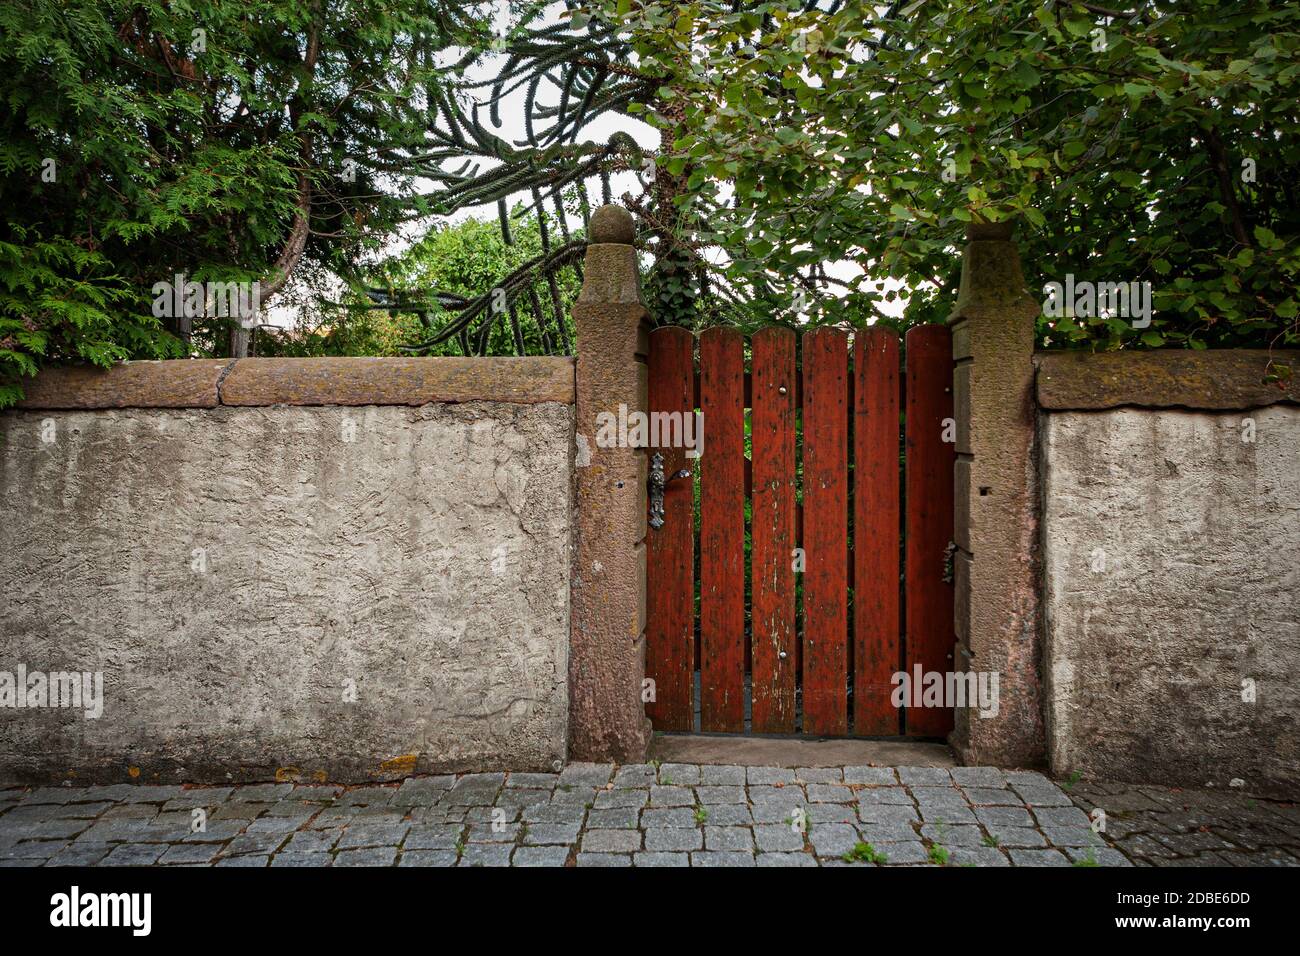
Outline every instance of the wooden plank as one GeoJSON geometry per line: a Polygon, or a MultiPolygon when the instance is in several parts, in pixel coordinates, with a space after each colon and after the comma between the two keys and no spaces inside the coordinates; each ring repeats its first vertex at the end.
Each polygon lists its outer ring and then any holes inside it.
{"type": "Polygon", "coordinates": [[[700,404],[704,422],[704,452],[701,464],[700,572],[701,590],[700,626],[701,726],[702,731],[743,732],[744,713],[745,587],[744,548],[744,420],[743,397],[744,360],[743,337],[735,329],[711,328],[700,335],[700,404]]]}
{"type": "Polygon", "coordinates": [[[770,326],[755,333],[751,341],[753,374],[753,408],[751,420],[753,490],[751,515],[752,729],[755,733],[793,733],[795,729],[796,650],[795,589],[793,566],[795,494],[795,420],[796,336],[792,330],[770,326]]]}
{"type": "Polygon", "coordinates": [[[841,330],[825,328],[808,332],[803,336],[804,426],[803,471],[805,572],[804,577],[803,702],[803,732],[816,735],[847,734],[847,606],[848,336],[841,330]]]}
{"type": "MultiPolygon", "coordinates": [[[[955,531],[953,518],[955,443],[943,441],[953,415],[951,333],[945,325],[929,325],[910,328],[905,339],[906,367],[906,486],[905,668],[915,684],[918,665],[923,673],[946,674],[953,669],[953,584],[944,580],[946,551],[955,531]]],[[[944,736],[953,728],[953,711],[945,707],[905,708],[906,734],[922,736],[944,736]]]]}
{"type": "Polygon", "coordinates": [[[890,329],[870,328],[855,333],[854,352],[855,403],[854,412],[854,733],[860,735],[894,735],[901,732],[901,712],[892,705],[892,678],[901,664],[900,563],[900,360],[898,335],[890,329]]]}
{"type": "MultiPolygon", "coordinates": [[[[647,702],[647,713],[657,731],[693,731],[694,647],[694,518],[693,479],[670,480],[664,494],[664,524],[658,528],[647,527],[647,618],[646,677],[654,682],[655,700],[647,702]]],[[[683,327],[662,327],[650,333],[648,399],[650,412],[667,412],[680,416],[680,426],[673,432],[659,434],[649,454],[657,451],[664,456],[664,472],[670,478],[683,469],[694,471],[695,459],[686,457],[683,438],[694,411],[694,335],[683,327]]]]}

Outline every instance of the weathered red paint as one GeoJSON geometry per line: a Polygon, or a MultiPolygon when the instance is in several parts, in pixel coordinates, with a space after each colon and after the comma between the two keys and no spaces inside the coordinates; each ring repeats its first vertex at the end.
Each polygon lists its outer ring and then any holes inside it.
{"type": "Polygon", "coordinates": [[[704,453],[702,458],[700,552],[701,609],[700,617],[701,730],[742,732],[744,720],[745,579],[744,562],[744,358],[742,334],[733,329],[711,328],[700,335],[700,402],[704,423],[704,453]]]}
{"type": "MultiPolygon", "coordinates": [[[[694,644],[694,509],[693,478],[669,481],[664,494],[664,524],[659,529],[647,528],[647,626],[646,677],[653,681],[654,699],[647,702],[647,712],[657,730],[688,731],[693,730],[694,644]]],[[[650,334],[648,401],[650,412],[680,413],[683,426],[694,411],[694,335],[683,327],[662,327],[650,334]]],[[[651,448],[663,455],[665,474],[670,477],[683,469],[694,470],[695,460],[687,457],[681,440],[669,444],[673,436],[660,434],[660,444],[651,448]]]]}
{"type": "Polygon", "coordinates": [[[795,729],[796,652],[795,585],[793,566],[795,494],[795,428],[796,336],[792,330],[771,326],[752,336],[752,406],[751,425],[753,486],[751,516],[752,540],[751,568],[752,694],[752,730],[757,733],[793,733],[795,729]]]}

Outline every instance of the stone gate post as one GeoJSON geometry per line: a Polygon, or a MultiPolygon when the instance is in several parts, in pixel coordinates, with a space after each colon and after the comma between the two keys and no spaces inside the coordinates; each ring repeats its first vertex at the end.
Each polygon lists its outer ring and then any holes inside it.
{"type": "Polygon", "coordinates": [[[1010,222],[969,226],[957,302],[951,314],[957,440],[955,472],[955,669],[999,674],[999,707],[996,716],[980,717],[974,708],[958,708],[950,742],[964,763],[1031,767],[1046,760],[1040,675],[1041,645],[1038,552],[1038,488],[1035,452],[1034,336],[1039,304],[1026,290],[1010,222]]]}
{"type": "Polygon", "coordinates": [[[590,219],[582,290],[573,311],[577,335],[576,398],[576,558],[571,589],[570,692],[570,758],[574,760],[632,762],[644,760],[652,733],[641,696],[645,668],[647,467],[645,449],[597,445],[597,416],[604,412],[616,417],[647,410],[648,314],[641,300],[632,216],[620,206],[604,205],[590,219]]]}

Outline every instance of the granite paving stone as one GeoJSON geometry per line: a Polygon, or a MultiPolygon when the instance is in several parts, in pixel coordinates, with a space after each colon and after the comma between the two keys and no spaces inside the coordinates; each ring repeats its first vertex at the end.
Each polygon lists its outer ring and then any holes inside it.
{"type": "Polygon", "coordinates": [[[864,766],[847,766],[842,769],[845,784],[854,785],[887,786],[898,783],[897,774],[893,768],[864,766]]]}
{"type": "Polygon", "coordinates": [[[1007,784],[1004,772],[998,768],[986,767],[954,767],[949,769],[949,773],[953,781],[960,786],[993,789],[1005,788],[1007,784]]]}
{"type": "Polygon", "coordinates": [[[455,782],[455,776],[445,775],[432,777],[407,779],[391,799],[390,804],[397,807],[428,806],[438,803],[455,782]]]}
{"type": "Polygon", "coordinates": [[[358,848],[391,845],[396,847],[406,835],[411,825],[407,823],[391,824],[372,824],[354,823],[345,830],[337,844],[338,849],[358,848]]]}
{"type": "Polygon", "coordinates": [[[597,792],[596,788],[592,787],[560,784],[552,794],[552,804],[569,805],[576,805],[585,809],[593,803],[597,792]]]}
{"type": "Polygon", "coordinates": [[[192,863],[208,863],[214,860],[220,852],[221,847],[213,844],[174,844],[167,848],[158,861],[162,865],[192,863]]]}
{"type": "Polygon", "coordinates": [[[663,828],[648,828],[644,830],[644,849],[654,851],[688,851],[701,849],[703,844],[703,834],[699,828],[667,827],[663,828]]]}
{"type": "MultiPolygon", "coordinates": [[[[294,853],[328,852],[333,849],[338,843],[343,834],[342,830],[306,830],[293,833],[284,844],[281,852],[294,853]]],[[[283,841],[283,837],[275,837],[283,841]]]]}
{"type": "Polygon", "coordinates": [[[290,783],[283,783],[279,784],[269,784],[251,785],[234,788],[229,795],[229,799],[236,802],[247,802],[268,803],[275,802],[286,797],[294,791],[294,785],[290,783]]]}
{"type": "Polygon", "coordinates": [[[754,847],[754,840],[751,830],[745,827],[709,826],[707,824],[704,828],[704,845],[707,850],[722,851],[752,851],[754,847]]]}
{"type": "Polygon", "coordinates": [[[1060,847],[1086,847],[1090,846],[1105,847],[1105,842],[1088,827],[1045,827],[1041,829],[1050,844],[1060,847]]]}
{"type": "Polygon", "coordinates": [[[513,790],[505,789],[500,792],[497,798],[495,806],[509,811],[512,816],[530,807],[547,805],[550,801],[551,795],[550,791],[542,790],[518,789],[513,790]]]}
{"type": "Polygon", "coordinates": [[[456,865],[459,857],[454,849],[452,850],[403,850],[398,866],[403,867],[451,867],[456,865]]]}
{"type": "Polygon", "coordinates": [[[749,825],[753,823],[753,816],[749,807],[745,804],[723,804],[721,805],[706,805],[701,808],[704,814],[704,822],[716,825],[749,825]]]}
{"type": "Polygon", "coordinates": [[[921,827],[921,836],[926,839],[945,847],[964,846],[979,846],[983,835],[978,826],[951,826],[928,824],[921,827]]]}
{"type": "Polygon", "coordinates": [[[467,837],[466,842],[474,844],[504,843],[514,845],[519,839],[522,831],[521,824],[512,822],[504,824],[490,823],[477,823],[470,826],[467,837]]]}
{"type": "Polygon", "coordinates": [[[604,786],[611,781],[615,767],[611,764],[579,763],[572,763],[563,769],[558,778],[557,786],[578,786],[595,788],[604,786]]]}
{"type": "Polygon", "coordinates": [[[873,844],[918,841],[922,838],[911,826],[905,823],[885,823],[883,824],[862,824],[859,828],[863,840],[873,844]]]}
{"type": "Polygon", "coordinates": [[[1004,853],[995,847],[979,846],[958,846],[951,849],[950,864],[961,866],[965,865],[1003,867],[1010,866],[1010,862],[1004,853]]]}
{"type": "Polygon", "coordinates": [[[861,839],[857,828],[846,824],[828,824],[814,827],[807,837],[817,855],[821,857],[839,857],[851,851],[861,839]]]}
{"type": "Polygon", "coordinates": [[[155,864],[168,846],[160,844],[123,844],[114,847],[106,857],[102,859],[98,865],[105,866],[146,866],[155,864]]]}
{"type": "Polygon", "coordinates": [[[505,867],[509,866],[511,855],[515,848],[513,844],[505,843],[478,843],[465,845],[458,862],[458,866],[505,867]]]}
{"type": "Polygon", "coordinates": [[[658,782],[665,785],[674,785],[695,786],[701,782],[701,767],[693,764],[666,763],[659,766],[658,782]]]}
{"type": "Polygon", "coordinates": [[[1048,807],[1040,806],[1034,808],[1033,813],[1039,826],[1046,827],[1072,827],[1076,826],[1089,827],[1091,822],[1087,814],[1075,806],[1061,807],[1048,807]]]}
{"type": "Polygon", "coordinates": [[[583,852],[601,852],[612,853],[633,852],[641,849],[641,834],[639,830],[620,829],[622,830],[587,830],[582,838],[581,848],[583,852]]]}
{"type": "Polygon", "coordinates": [[[395,845],[385,847],[370,847],[340,850],[335,856],[334,867],[386,867],[394,865],[397,859],[398,849],[395,845]]]}
{"type": "Polygon", "coordinates": [[[941,786],[946,787],[952,785],[952,779],[947,769],[940,767],[927,767],[906,766],[898,768],[899,779],[902,784],[913,787],[922,786],[941,786]]]}
{"type": "Polygon", "coordinates": [[[803,833],[787,825],[781,824],[766,824],[753,827],[753,836],[758,849],[765,852],[796,851],[802,850],[805,842],[803,833]]]}
{"type": "Polygon", "coordinates": [[[1012,827],[991,825],[984,828],[996,846],[1008,848],[1031,848],[1042,847],[1046,845],[1046,838],[1039,831],[1026,827],[1012,827]]]}
{"type": "Polygon", "coordinates": [[[332,867],[334,858],[328,853],[278,853],[272,857],[271,868],[287,867],[296,868],[319,867],[332,867]]]}
{"type": "Polygon", "coordinates": [[[881,787],[869,787],[857,791],[857,801],[862,805],[873,804],[913,805],[915,801],[910,793],[906,788],[899,786],[885,786],[881,787]]]}
{"type": "Polygon", "coordinates": [[[559,775],[546,773],[510,773],[506,783],[506,788],[519,788],[530,789],[553,790],[558,783],[559,775]]]}
{"type": "Polygon", "coordinates": [[[110,852],[111,847],[105,844],[68,844],[48,859],[46,866],[54,867],[71,866],[95,866],[110,852]]]}
{"type": "Polygon", "coordinates": [[[796,773],[792,769],[776,767],[747,767],[746,772],[746,780],[749,785],[793,784],[796,780],[796,773]]]}
{"type": "Polygon", "coordinates": [[[1001,789],[977,787],[963,787],[962,789],[971,805],[978,806],[1024,806],[1023,801],[1018,797],[1017,793],[1007,789],[1001,789]]]}
{"type": "MultiPolygon", "coordinates": [[[[619,809],[599,810],[594,809],[587,812],[587,826],[591,828],[606,829],[612,829],[633,828],[637,827],[641,812],[631,808],[617,808],[619,809]]],[[[672,813],[672,810],[647,810],[646,813],[672,813]]]]}
{"type": "Polygon", "coordinates": [[[856,823],[858,818],[855,807],[851,805],[827,803],[814,803],[808,805],[805,809],[806,816],[809,821],[815,823],[856,823]]]}
{"type": "MultiPolygon", "coordinates": [[[[223,854],[228,856],[250,854],[269,854],[274,852],[286,843],[287,838],[284,834],[262,833],[240,835],[227,844],[223,854]]],[[[313,833],[318,831],[307,831],[313,833]]]]}
{"type": "Polygon", "coordinates": [[[894,866],[906,865],[927,864],[931,862],[928,852],[923,844],[918,840],[908,842],[895,842],[882,844],[875,848],[885,856],[885,865],[894,866]]]}
{"type": "Polygon", "coordinates": [[[966,807],[921,805],[918,812],[922,821],[928,824],[955,825],[978,825],[980,821],[972,810],[966,807]]]}
{"type": "Polygon", "coordinates": [[[716,868],[739,867],[751,867],[755,866],[753,854],[749,852],[731,851],[703,851],[690,854],[692,867],[712,867],[716,868]]]}
{"type": "Polygon", "coordinates": [[[700,784],[710,786],[735,786],[744,785],[746,778],[746,768],[742,766],[730,765],[704,765],[700,767],[701,773],[700,784]]]}
{"type": "Polygon", "coordinates": [[[790,823],[796,811],[806,815],[806,808],[799,806],[788,806],[781,804],[763,804],[752,804],[750,810],[755,824],[761,824],[790,823]]]}
{"type": "Polygon", "coordinates": [[[1013,787],[1024,803],[1032,807],[1068,807],[1072,805],[1068,796],[1060,788],[1053,786],[1014,786],[1013,787]]]}
{"type": "Polygon", "coordinates": [[[689,787],[656,785],[649,790],[649,806],[654,807],[682,807],[693,806],[696,802],[695,791],[689,787]]]}
{"type": "Polygon", "coordinates": [[[1001,806],[992,806],[988,807],[975,807],[974,813],[979,822],[987,826],[1004,826],[1025,827],[1032,826],[1034,821],[1030,811],[1023,807],[1001,806]]]}
{"type": "Polygon", "coordinates": [[[1076,848],[1067,848],[1066,852],[1072,861],[1078,863],[1094,863],[1098,866],[1110,866],[1129,867],[1133,865],[1123,854],[1112,848],[1076,848]]]}
{"type": "Polygon", "coordinates": [[[564,867],[570,852],[567,846],[521,846],[516,848],[511,859],[511,865],[515,867],[564,867]]]}
{"type": "MultiPolygon", "coordinates": [[[[580,830],[579,824],[555,824],[540,823],[536,824],[528,824],[524,833],[522,842],[526,845],[572,845],[578,841],[580,830]]],[[[632,834],[639,838],[639,831],[634,829],[626,829],[620,832],[632,834]]]]}
{"type": "Polygon", "coordinates": [[[647,788],[657,782],[657,770],[653,765],[649,764],[622,765],[614,774],[613,785],[616,789],[625,788],[647,788]]]}
{"type": "Polygon", "coordinates": [[[458,824],[421,824],[412,826],[407,832],[402,844],[404,850],[445,850],[454,848],[463,835],[464,827],[458,824]]]}
{"type": "Polygon", "coordinates": [[[838,767],[806,768],[796,769],[796,777],[798,781],[807,784],[835,784],[843,782],[843,770],[838,767]]]}
{"type": "Polygon", "coordinates": [[[1052,849],[1010,849],[1008,852],[1014,865],[1019,866],[1033,866],[1037,867],[1066,866],[1072,865],[1070,860],[1058,850],[1052,849]]]}
{"type": "Polygon", "coordinates": [[[661,852],[646,851],[633,854],[633,864],[638,867],[662,868],[677,867],[689,867],[690,863],[689,854],[685,853],[661,852]]]}
{"type": "MultiPolygon", "coordinates": [[[[651,789],[617,789],[597,792],[592,808],[598,810],[625,808],[634,808],[639,809],[645,806],[651,800],[651,789]]],[[[689,796],[690,792],[688,788],[671,788],[675,790],[679,789],[683,791],[689,796]]],[[[657,805],[674,805],[661,802],[657,805]]],[[[670,788],[657,788],[663,790],[670,788]]]]}
{"type": "Polygon", "coordinates": [[[807,800],[814,803],[847,803],[853,800],[853,791],[846,786],[834,784],[811,783],[806,786],[807,800]]]}
{"type": "Polygon", "coordinates": [[[641,826],[646,829],[671,827],[678,828],[688,828],[697,826],[694,812],[691,808],[679,807],[677,808],[650,808],[641,812],[641,826]]]}
{"type": "Polygon", "coordinates": [[[744,786],[718,785],[702,785],[695,788],[699,802],[703,804],[743,804],[747,802],[744,786]]]}
{"type": "Polygon", "coordinates": [[[764,852],[758,854],[755,859],[755,865],[759,867],[817,867],[817,860],[813,855],[800,852],[764,852]]]}
{"type": "Polygon", "coordinates": [[[522,815],[524,822],[531,825],[538,823],[547,823],[580,825],[586,816],[588,812],[585,806],[580,804],[553,804],[526,808],[522,815]]]}

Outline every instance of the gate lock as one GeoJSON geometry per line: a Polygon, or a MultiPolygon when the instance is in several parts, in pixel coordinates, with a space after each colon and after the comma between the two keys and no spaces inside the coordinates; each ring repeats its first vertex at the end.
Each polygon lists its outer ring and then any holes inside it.
{"type": "Polygon", "coordinates": [[[657,452],[652,456],[650,474],[647,482],[649,499],[649,525],[657,530],[665,523],[664,512],[664,494],[667,484],[673,480],[692,477],[688,469],[681,469],[669,478],[665,478],[663,454],[657,452]]]}

